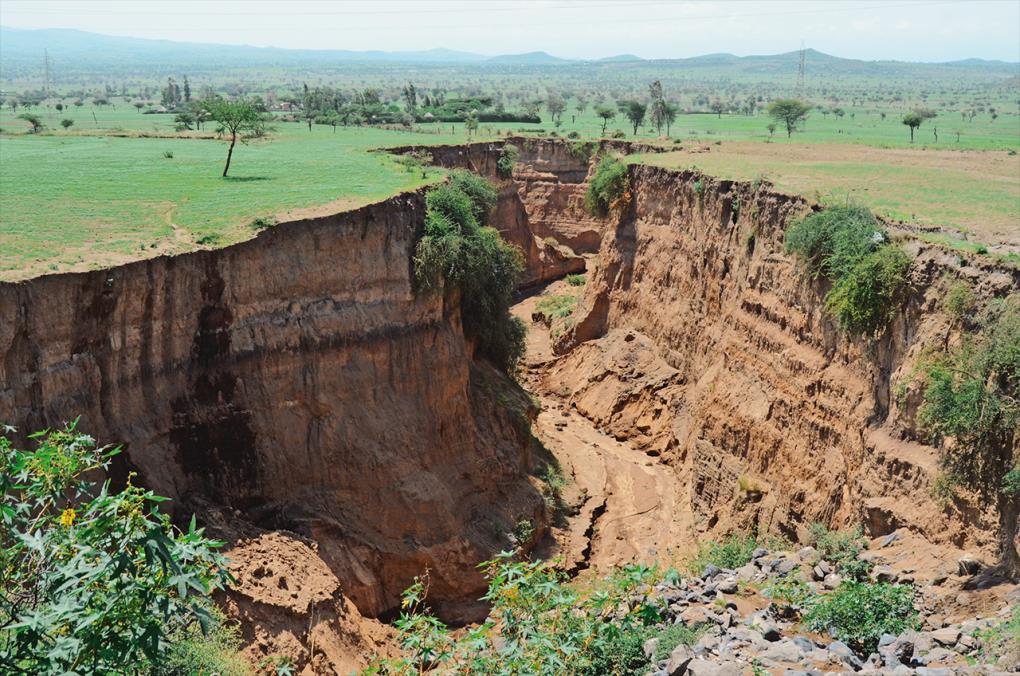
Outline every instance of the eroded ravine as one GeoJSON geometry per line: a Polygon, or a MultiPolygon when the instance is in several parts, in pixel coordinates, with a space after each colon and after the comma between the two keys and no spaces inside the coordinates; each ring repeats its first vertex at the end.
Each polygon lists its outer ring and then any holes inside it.
{"type": "MultiPolygon", "coordinates": [[[[513,312],[529,325],[528,349],[521,375],[522,382],[538,401],[541,409],[532,429],[536,437],[556,459],[567,482],[563,496],[570,515],[553,525],[552,534],[555,544],[542,554],[562,559],[562,566],[570,572],[595,571],[630,562],[653,563],[672,559],[679,544],[693,542],[693,526],[680,506],[684,502],[683,483],[677,480],[674,470],[659,459],[614,438],[599,429],[556,393],[556,388],[546,376],[557,358],[552,354],[549,330],[542,322],[532,322],[531,317],[540,295],[534,294],[518,301],[513,312]]],[[[566,283],[559,281],[544,287],[543,291],[556,294],[566,283]]]]}

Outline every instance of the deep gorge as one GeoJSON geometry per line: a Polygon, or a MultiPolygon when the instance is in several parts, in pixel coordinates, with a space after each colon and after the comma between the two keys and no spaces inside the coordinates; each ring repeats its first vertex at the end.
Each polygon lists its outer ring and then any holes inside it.
{"type": "MultiPolygon", "coordinates": [[[[280,225],[236,246],[0,285],[0,376],[0,419],[26,433],[82,416],[79,426],[103,443],[123,443],[127,449],[115,479],[134,473],[184,515],[196,511],[244,542],[294,537],[340,584],[306,608],[278,603],[297,619],[324,603],[331,613],[388,616],[399,606],[399,592],[427,567],[441,614],[453,620],[477,619],[484,582],[474,566],[506,546],[505,535],[520,518],[534,522],[537,542],[550,520],[536,480],[527,420],[537,413],[526,391],[474,356],[462,332],[457,297],[416,295],[412,289],[412,254],[425,215],[422,194],[410,192],[355,211],[280,225]]],[[[490,222],[526,254],[525,289],[587,269],[588,277],[575,325],[552,346],[559,357],[541,372],[541,385],[598,428],[670,468],[685,497],[675,509],[690,516],[690,537],[741,529],[780,533],[796,541],[813,520],[835,525],[862,523],[872,537],[904,527],[933,543],[986,553],[994,549],[994,516],[979,508],[948,511],[929,497],[938,457],[916,431],[917,392],[893,393],[925,345],[953,339],[954,328],[939,308],[941,278],[966,278],[986,297],[1020,289],[1019,274],[909,239],[911,292],[892,325],[874,341],[847,339],[823,313],[824,284],[801,275],[781,245],[784,226],[809,203],[758,185],[638,165],[630,167],[631,200],[605,218],[591,217],[582,202],[595,146],[515,138],[521,151],[511,178],[498,176],[499,143],[427,148],[440,166],[471,169],[496,182],[501,194],[490,222]]],[[[253,591],[239,612],[255,624],[273,625],[264,597],[253,591]]]]}

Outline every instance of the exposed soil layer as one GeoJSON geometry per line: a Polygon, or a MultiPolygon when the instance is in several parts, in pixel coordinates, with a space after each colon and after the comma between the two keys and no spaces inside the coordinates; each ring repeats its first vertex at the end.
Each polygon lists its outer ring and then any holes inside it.
{"type": "Polygon", "coordinates": [[[318,554],[362,614],[376,616],[396,609],[402,589],[428,566],[440,611],[450,619],[469,619],[485,584],[474,565],[507,546],[506,534],[518,519],[531,518],[542,532],[543,502],[528,478],[530,462],[522,421],[531,406],[522,391],[485,364],[475,364],[461,328],[457,298],[415,295],[411,287],[411,255],[423,217],[422,195],[413,193],[337,216],[281,224],[246,242],[219,250],[152,259],[102,271],[48,276],[0,287],[0,418],[25,433],[81,417],[79,426],[101,441],[126,444],[116,476],[133,469],[154,492],[172,497],[179,513],[190,516],[196,498],[233,510],[234,516],[270,531],[285,528],[318,543],[318,554]]]}

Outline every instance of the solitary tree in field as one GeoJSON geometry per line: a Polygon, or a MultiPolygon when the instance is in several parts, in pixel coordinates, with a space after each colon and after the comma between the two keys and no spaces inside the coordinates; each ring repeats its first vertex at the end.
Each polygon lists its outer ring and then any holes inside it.
{"type": "Polygon", "coordinates": [[[237,141],[244,143],[253,138],[263,137],[268,130],[266,115],[258,111],[255,105],[245,99],[239,99],[232,101],[217,97],[206,100],[202,105],[210,119],[218,123],[217,133],[229,136],[229,144],[228,153],[222,176],[227,177],[233,151],[237,141]]]}
{"type": "Polygon", "coordinates": [[[914,131],[923,123],[923,118],[916,112],[911,111],[903,116],[902,123],[910,128],[910,138],[912,144],[914,140],[914,131]]]}
{"type": "Polygon", "coordinates": [[[928,108],[916,108],[904,116],[902,123],[910,128],[911,134],[911,143],[913,143],[914,137],[914,131],[926,120],[936,118],[938,113],[928,108]]]}
{"type": "Polygon", "coordinates": [[[37,133],[43,129],[43,124],[41,119],[38,115],[31,113],[23,113],[17,116],[18,118],[27,122],[31,125],[30,133],[37,133]]]}
{"type": "Polygon", "coordinates": [[[678,108],[677,104],[670,102],[665,102],[663,112],[666,127],[667,137],[670,135],[670,128],[677,116],[679,108],[678,108]]]}
{"type": "Polygon", "coordinates": [[[767,125],[767,129],[769,133],[769,138],[772,138],[776,129],[776,125],[777,124],[771,123],[767,125]]]}
{"type": "Polygon", "coordinates": [[[630,100],[620,102],[620,106],[626,116],[631,123],[633,128],[633,134],[636,135],[639,127],[644,120],[647,109],[647,105],[634,100],[630,100]]]}
{"type": "Polygon", "coordinates": [[[566,107],[566,103],[562,97],[555,93],[551,93],[546,101],[546,105],[551,117],[555,121],[559,121],[566,107]]]}
{"type": "Polygon", "coordinates": [[[666,103],[663,96],[662,86],[660,80],[655,80],[650,86],[650,94],[651,102],[649,108],[651,124],[656,127],[657,135],[661,135],[661,129],[666,123],[666,103]]]}
{"type": "Polygon", "coordinates": [[[70,128],[74,123],[73,119],[69,119],[65,118],[66,119],[62,119],[60,123],[62,127],[66,130],[70,128]]]}
{"type": "Polygon", "coordinates": [[[603,120],[602,135],[605,135],[608,122],[616,117],[616,111],[606,106],[598,105],[595,111],[597,116],[603,120]]]}
{"type": "Polygon", "coordinates": [[[722,101],[716,100],[711,103],[710,107],[712,111],[717,113],[717,117],[721,120],[721,114],[726,111],[726,106],[722,101]]]}
{"type": "Polygon", "coordinates": [[[811,107],[802,101],[795,99],[778,99],[769,104],[767,109],[768,113],[776,122],[785,125],[788,134],[788,138],[792,136],[792,133],[801,122],[806,119],[811,107]]]}
{"type": "Polygon", "coordinates": [[[409,82],[402,88],[402,94],[404,101],[405,112],[413,118],[416,114],[418,102],[417,99],[417,91],[413,83],[409,82]]]}

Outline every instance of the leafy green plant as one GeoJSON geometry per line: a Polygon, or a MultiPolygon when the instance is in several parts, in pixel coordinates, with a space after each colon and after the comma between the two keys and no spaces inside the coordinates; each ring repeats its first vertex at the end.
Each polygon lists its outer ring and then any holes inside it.
{"type": "Polygon", "coordinates": [[[951,473],[942,471],[938,473],[931,486],[930,491],[932,498],[942,506],[945,507],[950,505],[958,499],[958,486],[961,481],[951,473]]]}
{"type": "Polygon", "coordinates": [[[991,661],[1010,656],[1020,661],[1020,606],[1014,606],[1011,615],[997,625],[979,631],[974,635],[981,641],[980,653],[985,661],[991,661]]]}
{"type": "Polygon", "coordinates": [[[977,305],[977,300],[971,285],[965,281],[960,280],[952,284],[947,291],[942,302],[942,306],[947,313],[957,321],[963,320],[969,318],[974,311],[977,305]]]}
{"type": "Polygon", "coordinates": [[[109,480],[98,486],[94,478],[106,470],[119,449],[97,448],[93,439],[77,431],[73,423],[60,430],[33,434],[34,451],[18,450],[9,439],[10,427],[0,439],[0,521],[0,628],[0,664],[20,673],[113,673],[139,663],[163,664],[172,656],[171,638],[191,631],[196,622],[205,633],[216,624],[206,599],[213,590],[223,588],[230,578],[217,549],[222,544],[206,538],[193,519],[186,533],[176,529],[157,506],[166,499],[129,483],[120,493],[112,490],[109,480]]]}
{"type": "Polygon", "coordinates": [[[763,595],[771,600],[799,610],[803,610],[813,605],[817,597],[808,585],[801,577],[790,575],[785,577],[774,579],[763,591],[763,595]]]}
{"type": "Polygon", "coordinates": [[[867,543],[859,526],[849,531],[842,531],[830,530],[820,523],[815,523],[810,526],[809,533],[809,541],[817,550],[819,558],[833,564],[839,574],[851,579],[860,580],[866,580],[871,571],[872,564],[867,561],[860,559],[860,555],[867,547],[867,543]]]}
{"type": "Polygon", "coordinates": [[[813,277],[825,277],[835,281],[845,275],[864,257],[877,249],[882,242],[886,241],[886,235],[871,212],[865,207],[857,205],[834,205],[820,211],[811,213],[793,224],[785,233],[786,250],[801,259],[813,277]]]}
{"type": "Polygon", "coordinates": [[[927,432],[932,442],[943,446],[942,463],[945,470],[958,478],[960,482],[978,490],[984,500],[996,503],[999,514],[1000,557],[1007,570],[1020,573],[1020,560],[1014,544],[1020,513],[1020,491],[1017,487],[1017,459],[1014,455],[1015,440],[1020,419],[1020,295],[1014,294],[1006,298],[990,302],[978,320],[979,332],[967,336],[958,348],[929,360],[920,367],[924,380],[923,403],[918,417],[921,428],[927,432]]]}
{"type": "Polygon", "coordinates": [[[689,571],[694,575],[700,575],[708,564],[712,564],[720,568],[733,569],[743,566],[751,561],[753,552],[757,545],[756,539],[749,534],[735,533],[721,540],[704,543],[700,546],[696,556],[687,565],[689,571]]]}
{"type": "Polygon", "coordinates": [[[889,244],[867,255],[845,275],[839,278],[825,298],[826,309],[834,316],[842,330],[855,335],[872,335],[888,324],[895,314],[910,261],[904,252],[897,246],[889,244]]]}
{"type": "Polygon", "coordinates": [[[843,583],[834,591],[814,604],[804,617],[805,624],[813,631],[830,632],[860,654],[868,654],[876,650],[879,638],[885,633],[896,635],[917,626],[917,613],[913,606],[913,590],[911,586],[860,582],[850,580],[843,583]]]}
{"type": "Polygon", "coordinates": [[[568,673],[594,676],[604,674],[644,674],[650,665],[642,650],[643,642],[653,634],[655,624],[661,622],[660,607],[650,594],[655,570],[634,564],[615,571],[612,575],[585,588],[568,582],[563,574],[542,561],[517,561],[511,553],[506,552],[481,565],[490,584],[484,599],[492,605],[488,620],[455,636],[431,614],[426,601],[428,591],[427,578],[419,579],[404,593],[401,616],[396,623],[404,655],[399,659],[380,662],[376,669],[386,673],[417,674],[430,669],[443,673],[487,674],[492,673],[568,673]]]}
{"type": "Polygon", "coordinates": [[[787,251],[796,255],[804,264],[813,277],[825,277],[834,283],[825,298],[825,307],[844,331],[856,335],[871,335],[885,326],[894,314],[905,280],[910,261],[899,247],[890,243],[887,233],[881,229],[869,210],[859,205],[837,205],[810,214],[790,227],[785,237],[787,251]]]}
{"type": "Polygon", "coordinates": [[[502,178],[510,178],[512,174],[513,168],[519,156],[520,152],[518,147],[508,143],[503,145],[496,163],[497,175],[502,178]]]}
{"type": "Polygon", "coordinates": [[[519,277],[523,269],[523,256],[518,248],[505,242],[496,230],[483,226],[484,221],[496,200],[496,190],[483,179],[467,172],[453,172],[449,183],[433,188],[426,196],[426,213],[424,233],[417,245],[415,259],[415,284],[418,291],[439,290],[443,285],[459,290],[464,331],[479,352],[508,373],[513,372],[524,350],[526,329],[522,322],[510,314],[509,310],[519,277]]]}
{"type": "Polygon", "coordinates": [[[570,274],[565,277],[565,281],[571,286],[579,287],[580,286],[584,286],[586,282],[586,277],[582,274],[570,274]]]}
{"type": "Polygon", "coordinates": [[[702,637],[707,629],[707,625],[689,625],[682,623],[668,625],[665,629],[657,634],[659,640],[654,651],[653,661],[658,662],[668,658],[673,651],[680,645],[692,646],[702,637]]]}
{"type": "Polygon", "coordinates": [[[606,215],[611,208],[627,199],[629,186],[628,170],[626,165],[616,158],[606,154],[600,161],[592,178],[589,183],[585,197],[585,205],[589,212],[595,215],[606,215]]]}
{"type": "Polygon", "coordinates": [[[148,665],[152,676],[177,676],[183,674],[219,674],[223,676],[245,676],[252,673],[251,667],[241,654],[242,640],[240,628],[236,622],[230,622],[215,605],[207,602],[206,607],[213,620],[212,626],[206,634],[197,626],[178,627],[167,639],[171,647],[164,660],[157,664],[148,665]]]}
{"type": "Polygon", "coordinates": [[[259,231],[267,229],[276,225],[276,219],[271,216],[262,216],[253,219],[249,225],[250,228],[256,231],[259,231]]]}

